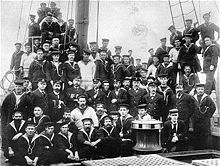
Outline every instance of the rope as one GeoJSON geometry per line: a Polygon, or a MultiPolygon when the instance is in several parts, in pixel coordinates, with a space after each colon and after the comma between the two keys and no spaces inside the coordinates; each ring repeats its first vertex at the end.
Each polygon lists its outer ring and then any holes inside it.
{"type": "Polygon", "coordinates": [[[29,16],[31,11],[33,0],[31,0],[31,4],[30,5],[28,17],[26,25],[25,33],[24,36],[23,43],[25,43],[25,40],[26,36],[25,38],[27,31],[29,19],[29,16]]]}
{"type": "MultiPolygon", "coordinates": [[[[70,0],[68,0],[67,13],[66,20],[68,20],[69,12],[70,0]]],[[[65,33],[64,42],[64,49],[66,45],[66,39],[67,35],[65,33]]],[[[67,32],[67,29],[68,25],[66,24],[65,32],[67,32]]]]}
{"type": "Polygon", "coordinates": [[[71,18],[73,18],[73,0],[71,2],[71,18]]]}
{"type": "Polygon", "coordinates": [[[19,24],[17,34],[17,42],[19,37],[20,31],[21,18],[23,9],[23,0],[22,0],[22,4],[20,13],[19,24]]]}
{"type": "Polygon", "coordinates": [[[10,70],[12,71],[7,71],[3,77],[0,82],[0,88],[4,90],[5,93],[7,93],[11,90],[13,83],[16,78],[15,73],[16,71],[20,71],[18,70],[10,70]],[[9,84],[6,88],[5,84],[6,80],[9,84]],[[9,77],[11,74],[11,78],[9,77]]]}
{"type": "Polygon", "coordinates": [[[217,10],[219,14],[219,9],[217,4],[215,0],[214,1],[214,3],[217,9],[217,10]]]}

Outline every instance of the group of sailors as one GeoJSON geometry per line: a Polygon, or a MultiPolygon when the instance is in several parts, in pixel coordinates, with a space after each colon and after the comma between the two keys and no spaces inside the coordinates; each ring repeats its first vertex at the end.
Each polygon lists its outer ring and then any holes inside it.
{"type": "Polygon", "coordinates": [[[132,148],[135,144],[134,133],[132,133],[131,124],[133,120],[159,120],[163,122],[161,141],[164,152],[187,150],[190,142],[194,142],[194,149],[207,149],[211,147],[210,119],[216,109],[215,104],[209,95],[214,88],[214,75],[218,62],[219,48],[213,40],[215,31],[219,32],[219,28],[209,21],[210,13],[203,14],[205,23],[197,27],[192,27],[192,20],[186,20],[187,27],[183,33],[176,30],[174,26],[168,27],[171,32],[170,41],[172,48],[166,47],[166,38],[161,38],[161,45],[154,54],[154,48],[149,49],[150,57],[148,63],[141,63],[141,59],[136,59],[136,66],[132,54],[132,50],[129,50],[127,55],[121,55],[122,46],[115,46],[115,55],[108,49],[109,39],[103,39],[100,49],[96,42],[90,42],[90,48],[81,49],[74,37],[65,37],[66,31],[64,31],[63,38],[60,32],[55,32],[57,22],[53,21],[52,16],[59,19],[60,11],[52,1],[50,9],[43,2],[38,13],[39,17],[38,23],[31,22],[36,25],[42,22],[39,33],[32,36],[41,36],[41,40],[29,41],[25,46],[25,52],[21,51],[22,43],[15,43],[16,50],[12,57],[10,69],[15,69],[16,78],[14,90],[4,99],[1,109],[2,137],[2,147],[7,160],[18,165],[48,165],[54,163],[76,162],[86,159],[110,158],[121,156],[129,156],[133,154],[132,148]],[[200,83],[197,73],[201,68],[198,58],[197,53],[203,53],[203,70],[206,75],[206,84],[200,83]],[[195,43],[199,38],[199,31],[202,39],[198,47],[195,43]],[[193,138],[189,135],[193,131],[193,138]],[[50,29],[45,31],[44,26],[50,29]]]}

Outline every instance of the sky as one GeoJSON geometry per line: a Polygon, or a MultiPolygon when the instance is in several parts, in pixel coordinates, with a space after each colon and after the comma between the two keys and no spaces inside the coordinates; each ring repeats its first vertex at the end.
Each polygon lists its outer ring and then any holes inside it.
{"type": "MultiPolygon", "coordinates": [[[[169,0],[151,1],[130,1],[126,0],[122,1],[118,1],[100,0],[99,21],[99,44],[101,44],[101,38],[109,38],[110,40],[109,48],[114,52],[114,46],[118,45],[122,45],[122,54],[126,54],[129,49],[133,49],[133,56],[136,58],[142,58],[143,61],[146,61],[148,56],[147,50],[152,47],[156,50],[160,43],[159,39],[163,37],[169,38],[170,33],[167,29],[172,23],[168,1],[169,0]]],[[[24,0],[22,13],[20,17],[22,2],[21,0],[14,1],[2,0],[1,3],[1,46],[0,48],[1,52],[1,66],[0,79],[9,69],[12,54],[14,51],[14,42],[24,42],[25,33],[29,12],[30,9],[30,14],[36,14],[38,8],[43,1],[33,1],[32,6],[30,1],[24,0]],[[17,41],[18,26],[21,17],[20,32],[17,41]]],[[[218,25],[219,25],[219,2],[211,0],[207,1],[199,0],[201,1],[194,1],[198,17],[199,22],[202,23],[202,14],[211,11],[211,21],[218,25]]],[[[96,17],[97,13],[97,1],[90,0],[89,13],[89,24],[88,41],[96,41],[96,27],[97,21],[96,17]]],[[[55,1],[63,14],[63,19],[66,20],[67,16],[68,1],[55,1]]],[[[75,18],[75,0],[72,5],[70,2],[69,9],[69,17],[75,18]]],[[[183,4],[184,12],[187,13],[193,9],[192,4],[188,2],[183,4]]],[[[183,27],[182,19],[180,16],[175,22],[176,27],[183,27]]],[[[172,7],[174,15],[180,15],[180,10],[179,6],[172,7]]],[[[185,17],[187,18],[191,18],[195,21],[195,16],[193,12],[185,17]]],[[[179,1],[171,1],[172,5],[179,1]]],[[[49,3],[48,0],[43,2],[49,3]]]]}

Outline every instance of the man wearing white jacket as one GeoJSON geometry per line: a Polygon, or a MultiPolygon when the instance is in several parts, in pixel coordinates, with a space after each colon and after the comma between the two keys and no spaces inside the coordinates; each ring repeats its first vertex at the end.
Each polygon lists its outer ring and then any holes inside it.
{"type": "Polygon", "coordinates": [[[91,54],[91,51],[87,49],[84,49],[83,52],[83,60],[79,61],[78,64],[80,68],[82,80],[81,84],[81,88],[85,89],[87,91],[92,89],[93,87],[93,83],[92,81],[94,77],[95,71],[95,67],[96,69],[94,61],[89,58],[91,54]]]}

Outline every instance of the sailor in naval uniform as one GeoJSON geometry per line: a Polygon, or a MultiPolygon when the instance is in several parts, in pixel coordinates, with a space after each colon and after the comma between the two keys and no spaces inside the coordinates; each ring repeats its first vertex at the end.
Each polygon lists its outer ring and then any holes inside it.
{"type": "Polygon", "coordinates": [[[130,61],[129,55],[123,55],[122,57],[123,57],[122,59],[122,63],[125,67],[125,77],[133,77],[135,74],[135,68],[133,64],[132,65],[130,61]]]}
{"type": "Polygon", "coordinates": [[[200,83],[197,83],[196,86],[196,90],[197,94],[194,97],[196,100],[199,106],[199,109],[195,110],[193,118],[194,132],[194,137],[195,143],[194,141],[195,149],[198,150],[208,149],[212,148],[211,141],[212,143],[211,136],[211,124],[210,119],[214,113],[216,109],[215,103],[213,101],[210,97],[210,96],[205,93],[205,85],[200,83]]]}
{"type": "Polygon", "coordinates": [[[167,45],[166,47],[166,43],[167,39],[165,37],[160,39],[161,43],[161,46],[158,48],[157,49],[155,53],[155,57],[156,55],[159,59],[159,62],[162,63],[163,61],[164,54],[165,55],[167,55],[170,49],[167,45]]]}
{"type": "Polygon", "coordinates": [[[24,166],[35,165],[35,166],[39,164],[39,157],[41,152],[41,148],[39,142],[39,135],[35,133],[35,124],[30,122],[28,122],[25,128],[25,134],[24,134],[19,138],[18,143],[19,144],[18,149],[18,153],[11,159],[11,163],[15,164],[16,165],[20,165],[24,166]]]}
{"type": "Polygon", "coordinates": [[[6,145],[1,147],[3,147],[4,155],[7,159],[9,159],[15,155],[18,151],[18,140],[25,132],[25,128],[26,122],[27,121],[23,120],[22,113],[18,111],[16,111],[13,115],[13,120],[7,125],[6,130],[6,134],[7,140],[5,144],[6,145]]]}

